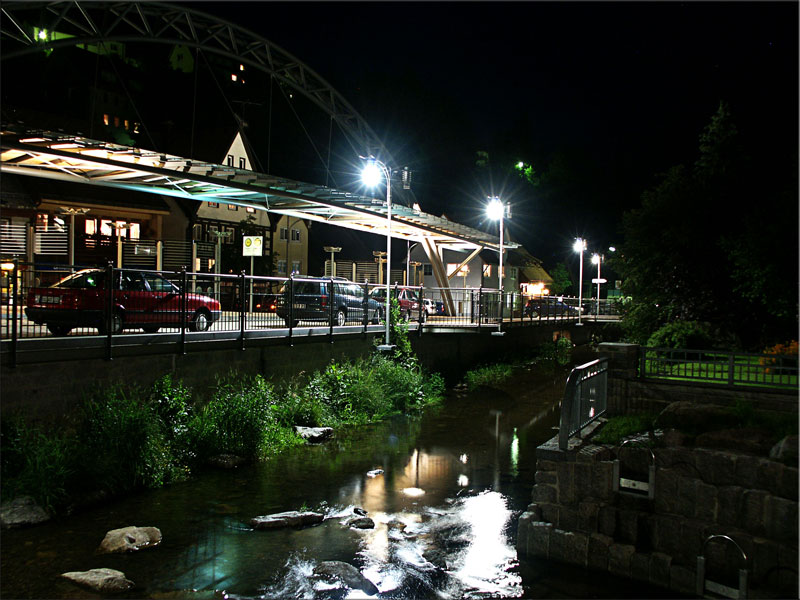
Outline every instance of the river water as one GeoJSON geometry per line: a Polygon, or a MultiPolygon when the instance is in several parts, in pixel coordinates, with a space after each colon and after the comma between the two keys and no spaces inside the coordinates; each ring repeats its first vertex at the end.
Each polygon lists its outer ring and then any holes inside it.
{"type": "Polygon", "coordinates": [[[514,547],[517,518],[529,503],[534,479],[536,446],[553,436],[567,372],[523,370],[503,390],[451,391],[443,405],[414,420],[402,417],[341,432],[324,444],[296,448],[265,463],[226,471],[210,471],[183,483],[141,493],[33,528],[3,532],[0,595],[4,598],[100,598],[59,577],[62,572],[105,567],[121,570],[137,587],[122,598],[357,598],[365,593],[322,581],[312,573],[319,561],[345,561],[357,567],[388,598],[508,598],[669,597],[663,591],[536,559],[519,560],[514,547]],[[95,550],[108,530],[131,525],[160,527],[164,538],[160,547],[126,555],[96,555],[95,550]],[[309,528],[257,531],[247,525],[254,516],[303,508],[325,513],[325,522],[309,528]],[[375,529],[355,530],[343,525],[361,507],[377,523],[375,529]]]}

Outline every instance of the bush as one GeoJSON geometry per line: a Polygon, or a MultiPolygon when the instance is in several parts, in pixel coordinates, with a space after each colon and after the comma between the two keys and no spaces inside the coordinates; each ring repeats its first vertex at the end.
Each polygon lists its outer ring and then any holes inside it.
{"type": "Polygon", "coordinates": [[[600,443],[618,446],[626,437],[650,431],[653,427],[655,415],[649,414],[643,415],[630,415],[614,417],[610,418],[598,434],[594,436],[593,441],[600,443]]]}
{"type": "Polygon", "coordinates": [[[54,510],[68,498],[68,483],[74,472],[72,440],[64,434],[51,434],[38,427],[29,426],[24,420],[18,417],[3,418],[0,433],[0,455],[2,462],[0,473],[3,482],[2,493],[4,499],[27,495],[33,497],[39,505],[49,510],[54,510]]]}
{"type": "Polygon", "coordinates": [[[651,335],[646,343],[647,347],[681,348],[698,350],[711,348],[715,345],[710,324],[693,321],[675,321],[662,326],[651,335]]]}
{"type": "Polygon", "coordinates": [[[468,371],[465,375],[465,382],[469,390],[473,390],[481,386],[491,386],[501,383],[511,377],[513,370],[512,366],[508,364],[495,364],[468,371]]]}

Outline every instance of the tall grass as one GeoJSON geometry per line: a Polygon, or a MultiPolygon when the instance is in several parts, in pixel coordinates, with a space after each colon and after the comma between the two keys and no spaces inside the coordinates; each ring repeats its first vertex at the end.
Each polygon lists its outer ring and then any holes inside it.
{"type": "Polygon", "coordinates": [[[82,404],[69,430],[46,430],[16,418],[3,418],[1,435],[3,499],[25,494],[33,496],[40,504],[56,512],[91,492],[104,491],[113,495],[144,487],[158,487],[187,477],[217,454],[234,454],[249,460],[261,460],[302,441],[292,428],[296,425],[326,425],[359,424],[378,420],[397,413],[416,414],[426,405],[440,401],[444,391],[444,382],[438,374],[427,374],[406,355],[401,361],[377,353],[370,358],[334,364],[307,377],[298,377],[278,388],[260,376],[248,376],[233,372],[217,379],[210,401],[201,405],[188,387],[166,375],[149,388],[112,386],[92,396],[82,404]]]}

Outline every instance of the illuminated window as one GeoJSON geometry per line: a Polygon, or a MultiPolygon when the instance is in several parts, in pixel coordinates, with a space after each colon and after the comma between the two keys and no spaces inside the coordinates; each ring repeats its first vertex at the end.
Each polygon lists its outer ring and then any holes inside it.
{"type": "Polygon", "coordinates": [[[239,168],[242,169],[246,169],[246,159],[240,157],[239,160],[239,168]]]}
{"type": "Polygon", "coordinates": [[[234,82],[238,81],[237,80],[237,75],[235,74],[231,74],[231,80],[234,82]]]}
{"type": "Polygon", "coordinates": [[[97,232],[97,223],[95,219],[86,219],[85,224],[85,231],[86,235],[95,235],[97,232]]]}
{"type": "Polygon", "coordinates": [[[217,208],[219,207],[219,203],[217,202],[209,202],[207,203],[209,208],[217,208]]]}
{"type": "Polygon", "coordinates": [[[138,122],[134,122],[134,126],[133,131],[135,133],[139,133],[139,128],[140,124],[138,122]]]}
{"type": "Polygon", "coordinates": [[[483,274],[485,277],[489,277],[493,274],[492,273],[491,265],[487,264],[483,264],[483,274]]]}
{"type": "Polygon", "coordinates": [[[129,120],[125,119],[124,122],[124,126],[125,130],[129,130],[129,120]]]}
{"type": "Polygon", "coordinates": [[[297,260],[296,261],[292,261],[292,274],[299,274],[301,270],[301,261],[297,260]]]}
{"type": "Polygon", "coordinates": [[[255,213],[255,209],[252,207],[246,207],[246,211],[249,213],[255,213]]]}
{"type": "Polygon", "coordinates": [[[103,119],[104,125],[108,126],[110,123],[110,118],[108,114],[103,114],[103,119]]]}
{"type": "Polygon", "coordinates": [[[100,225],[100,235],[111,237],[113,234],[113,228],[111,220],[102,219],[100,225]]]}
{"type": "Polygon", "coordinates": [[[242,71],[244,71],[244,65],[242,64],[239,65],[239,70],[242,71]]]}
{"type": "Polygon", "coordinates": [[[233,204],[228,204],[228,210],[231,211],[238,211],[238,206],[233,204]]]}

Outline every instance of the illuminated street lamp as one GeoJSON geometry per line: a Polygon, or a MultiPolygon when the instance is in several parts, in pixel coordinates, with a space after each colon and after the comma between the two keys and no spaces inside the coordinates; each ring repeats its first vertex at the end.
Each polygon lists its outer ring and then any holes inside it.
{"type": "Polygon", "coordinates": [[[386,293],[385,322],[385,341],[384,345],[379,345],[378,349],[382,351],[389,351],[394,347],[390,345],[390,306],[391,302],[390,285],[391,245],[391,171],[384,163],[376,159],[372,156],[366,157],[361,156],[361,158],[368,161],[362,171],[362,181],[366,186],[371,188],[377,186],[380,182],[382,177],[385,179],[386,185],[387,225],[387,245],[386,256],[387,270],[386,293]]]}
{"type": "Polygon", "coordinates": [[[600,303],[600,286],[603,281],[601,278],[601,270],[600,270],[602,259],[603,258],[599,253],[594,253],[591,260],[592,264],[597,264],[597,278],[595,281],[597,284],[597,294],[596,317],[600,318],[599,317],[600,303]]]}
{"type": "MultiPolygon", "coordinates": [[[[498,285],[500,292],[500,320],[502,324],[504,308],[503,271],[504,237],[504,219],[507,215],[508,209],[508,205],[504,203],[497,196],[489,197],[489,203],[486,208],[486,212],[488,217],[493,220],[499,220],[499,235],[500,239],[499,250],[499,262],[498,285]]],[[[502,331],[497,333],[502,335],[502,331]]]]}
{"type": "Polygon", "coordinates": [[[583,270],[583,253],[586,248],[586,241],[581,238],[577,238],[573,245],[573,251],[580,253],[579,282],[579,294],[578,317],[578,325],[582,325],[581,319],[582,313],[582,292],[583,270]]]}
{"type": "Polygon", "coordinates": [[[324,249],[325,252],[329,252],[331,256],[331,276],[334,277],[336,276],[336,272],[335,253],[339,252],[343,249],[341,247],[325,246],[324,249]]]}

